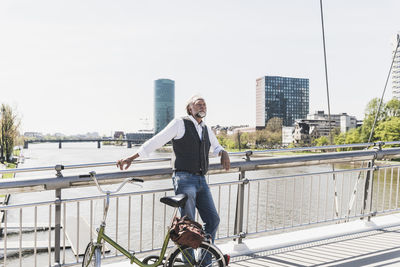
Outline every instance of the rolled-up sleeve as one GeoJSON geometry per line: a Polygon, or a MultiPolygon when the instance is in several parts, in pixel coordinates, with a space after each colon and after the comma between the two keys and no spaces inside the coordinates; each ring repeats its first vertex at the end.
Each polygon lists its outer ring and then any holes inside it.
{"type": "Polygon", "coordinates": [[[179,125],[179,119],[174,119],[161,131],[156,135],[150,139],[145,142],[139,149],[137,152],[138,153],[140,157],[148,157],[150,153],[161,147],[171,140],[177,136],[179,125]]]}
{"type": "Polygon", "coordinates": [[[217,156],[218,155],[220,151],[224,150],[224,149],[219,143],[219,142],[214,133],[211,129],[211,128],[207,126],[209,137],[210,142],[212,151],[213,151],[213,155],[217,156]]]}

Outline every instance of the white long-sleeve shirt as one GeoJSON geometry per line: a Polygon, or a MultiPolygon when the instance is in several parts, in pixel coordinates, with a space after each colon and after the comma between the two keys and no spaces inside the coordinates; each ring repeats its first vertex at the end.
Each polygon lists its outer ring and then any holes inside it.
{"type": "MultiPolygon", "coordinates": [[[[173,139],[180,139],[184,136],[185,132],[185,128],[183,118],[174,118],[165,128],[152,138],[148,140],[141,146],[137,152],[140,157],[148,157],[150,153],[166,144],[168,142],[173,139]]],[[[213,132],[210,127],[207,126],[208,133],[212,151],[214,155],[218,155],[221,150],[222,152],[223,148],[219,143],[218,140],[213,132]]],[[[200,138],[202,138],[202,132],[205,125],[203,121],[199,124],[192,116],[188,116],[194,124],[200,138]]]]}

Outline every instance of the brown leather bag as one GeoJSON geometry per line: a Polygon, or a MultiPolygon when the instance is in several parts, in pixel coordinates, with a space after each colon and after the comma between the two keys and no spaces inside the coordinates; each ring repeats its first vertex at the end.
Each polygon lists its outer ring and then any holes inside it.
{"type": "Polygon", "coordinates": [[[197,249],[204,240],[205,234],[200,224],[196,222],[191,220],[186,216],[181,218],[175,217],[172,224],[170,231],[170,236],[171,240],[180,245],[185,245],[197,249]]]}

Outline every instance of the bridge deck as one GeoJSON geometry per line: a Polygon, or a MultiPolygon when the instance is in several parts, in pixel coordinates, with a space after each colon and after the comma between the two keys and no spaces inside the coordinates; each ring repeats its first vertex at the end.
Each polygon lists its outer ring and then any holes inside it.
{"type": "MultiPolygon", "coordinates": [[[[232,255],[230,267],[252,267],[269,266],[273,267],[294,266],[343,266],[347,267],[364,266],[400,266],[400,215],[389,215],[373,218],[371,222],[359,221],[352,222],[319,227],[288,233],[279,234],[271,236],[259,237],[245,240],[243,244],[239,245],[232,242],[218,245],[224,253],[228,253],[232,255]]],[[[118,267],[127,266],[127,260],[122,262],[110,263],[104,266],[111,267],[118,267]]]]}
{"type": "Polygon", "coordinates": [[[359,266],[400,266],[400,226],[392,227],[339,237],[297,245],[287,247],[233,258],[230,267],[239,267],[246,266],[250,267],[263,266],[279,267],[286,266],[346,266],[350,267],[359,266]]]}

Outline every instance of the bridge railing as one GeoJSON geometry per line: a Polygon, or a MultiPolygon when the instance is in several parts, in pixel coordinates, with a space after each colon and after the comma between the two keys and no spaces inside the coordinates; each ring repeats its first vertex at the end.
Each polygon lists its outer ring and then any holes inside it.
{"type": "Polygon", "coordinates": [[[78,139],[28,139],[24,140],[24,143],[23,148],[25,149],[29,148],[29,144],[32,143],[58,143],[60,150],[62,147],[62,143],[67,143],[86,142],[97,142],[97,147],[101,149],[101,143],[108,142],[108,143],[112,142],[123,143],[127,143],[127,148],[132,148],[132,144],[134,145],[138,145],[142,144],[146,141],[152,137],[141,137],[143,138],[125,139],[108,139],[98,138],[92,139],[88,138],[78,139]]]}
{"type": "MultiPolygon", "coordinates": [[[[365,218],[399,210],[399,164],[377,166],[376,160],[400,156],[400,148],[383,149],[380,144],[376,148],[369,150],[296,155],[265,158],[261,156],[272,151],[256,153],[245,152],[232,154],[231,170],[227,174],[218,163],[210,164],[210,179],[214,181],[210,186],[221,220],[216,242],[233,239],[239,242],[251,235],[268,234],[316,225],[365,218]],[[309,171],[305,170],[308,166],[322,166],[309,171]],[[287,170],[285,176],[275,169],[283,169],[287,170]],[[238,173],[238,178],[234,179],[230,173],[238,173]]],[[[57,172],[57,176],[40,179],[19,179],[0,182],[0,194],[35,192],[33,199],[27,203],[0,206],[4,214],[1,226],[3,234],[2,250],[4,265],[23,266],[47,265],[51,266],[79,264],[85,245],[95,235],[94,230],[98,224],[103,205],[103,196],[97,196],[90,178],[83,178],[78,175],[64,176],[64,170],[82,168],[91,169],[97,167],[114,165],[114,162],[87,164],[51,167],[57,172]]],[[[96,176],[102,185],[116,183],[127,177],[140,177],[153,184],[154,188],[139,190],[133,188],[123,193],[113,196],[107,229],[109,235],[129,249],[144,253],[157,250],[161,247],[160,237],[164,235],[172,210],[158,202],[158,198],[174,193],[169,183],[163,184],[161,179],[170,178],[172,172],[171,168],[146,168],[138,170],[120,172],[100,173],[96,176]]],[[[106,247],[103,257],[108,258],[121,257],[116,251],[106,247]]],[[[11,172],[20,172],[49,170],[49,167],[30,169],[18,169],[11,172]]],[[[136,162],[136,164],[167,160],[156,159],[136,162]]],[[[336,146],[331,148],[345,148],[336,146]]]]}

